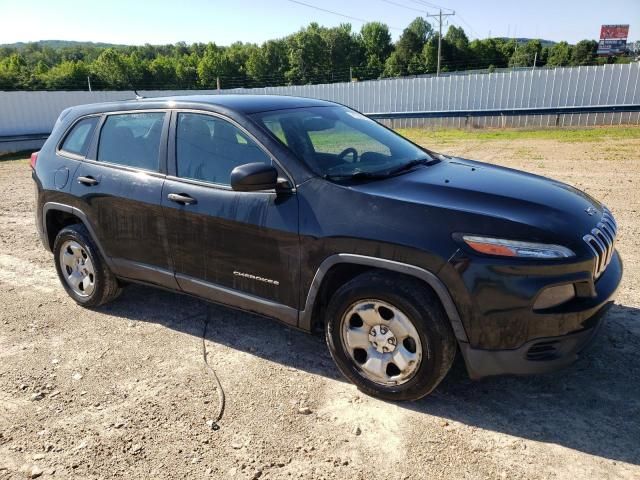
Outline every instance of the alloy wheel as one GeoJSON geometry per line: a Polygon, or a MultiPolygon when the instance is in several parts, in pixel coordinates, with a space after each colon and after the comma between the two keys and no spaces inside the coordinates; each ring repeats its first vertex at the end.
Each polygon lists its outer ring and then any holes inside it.
{"type": "Polygon", "coordinates": [[[359,300],[349,307],[341,320],[341,338],[344,349],[351,358],[362,376],[375,383],[386,386],[400,385],[410,380],[416,373],[422,360],[422,345],[417,330],[409,317],[396,307],[384,301],[373,299],[359,300]]]}
{"type": "Polygon", "coordinates": [[[77,296],[86,297],[91,295],[95,288],[95,272],[93,263],[86,250],[81,244],[74,240],[67,240],[62,245],[60,249],[59,258],[62,274],[67,284],[77,296]]]}

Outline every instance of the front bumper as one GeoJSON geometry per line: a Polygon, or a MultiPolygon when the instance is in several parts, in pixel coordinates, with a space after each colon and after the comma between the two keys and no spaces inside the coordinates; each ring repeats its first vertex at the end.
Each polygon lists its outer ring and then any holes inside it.
{"type": "MultiPolygon", "coordinates": [[[[556,370],[571,364],[578,358],[579,354],[597,334],[604,322],[605,313],[613,303],[613,298],[621,280],[623,269],[621,260],[616,252],[610,265],[595,285],[596,295],[588,298],[575,299],[565,308],[539,315],[539,321],[544,322],[548,331],[554,323],[558,331],[558,335],[535,336],[513,349],[492,349],[474,348],[470,343],[460,342],[460,348],[466,364],[469,375],[473,379],[496,375],[511,374],[519,375],[544,373],[556,370]],[[575,330],[565,333],[562,329],[569,324],[580,325],[575,330]]],[[[529,321],[535,321],[533,316],[529,321]]]]}
{"type": "Polygon", "coordinates": [[[519,348],[511,350],[487,350],[471,348],[468,343],[461,343],[461,351],[465,361],[470,378],[477,379],[490,376],[511,374],[522,375],[546,373],[560,369],[569,365],[577,359],[580,353],[598,333],[604,323],[604,315],[613,302],[610,302],[599,310],[597,314],[591,318],[592,324],[588,328],[572,334],[556,337],[539,338],[526,343],[519,348]]]}

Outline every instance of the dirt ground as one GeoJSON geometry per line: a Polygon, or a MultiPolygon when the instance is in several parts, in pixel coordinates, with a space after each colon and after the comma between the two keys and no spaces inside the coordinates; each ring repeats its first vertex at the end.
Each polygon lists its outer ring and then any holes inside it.
{"type": "Polygon", "coordinates": [[[206,347],[226,392],[227,406],[218,431],[208,425],[217,410],[215,383],[202,358],[203,317],[192,317],[206,308],[199,300],[133,285],[113,304],[96,310],[83,309],[68,298],[57,280],[51,255],[39,245],[33,221],[33,188],[27,161],[0,161],[0,479],[33,477],[48,478],[198,478],[282,479],[555,478],[640,478],[640,138],[582,142],[532,139],[514,140],[450,141],[428,145],[436,150],[518,168],[563,180],[606,202],[621,225],[618,246],[627,268],[618,298],[596,343],[571,367],[554,374],[527,378],[507,377],[471,382],[459,363],[433,395],[416,403],[390,404],[365,396],[340,377],[321,338],[296,332],[272,321],[220,307],[213,307],[214,318],[207,331],[206,347]]]}

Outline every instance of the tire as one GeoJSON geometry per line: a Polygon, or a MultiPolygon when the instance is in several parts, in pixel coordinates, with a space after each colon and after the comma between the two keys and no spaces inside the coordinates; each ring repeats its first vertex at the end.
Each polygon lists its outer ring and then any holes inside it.
{"type": "Polygon", "coordinates": [[[85,226],[81,224],[75,224],[64,228],[57,234],[53,247],[54,259],[58,276],[65,290],[74,301],[85,307],[95,307],[105,304],[118,297],[122,290],[117,279],[106,264],[85,226]]]}
{"type": "Polygon", "coordinates": [[[377,271],[363,273],[340,287],[330,299],[325,318],[325,335],[330,352],[340,371],[365,394],[389,401],[406,401],[419,399],[431,393],[446,375],[453,363],[457,349],[457,343],[449,322],[439,300],[431,289],[421,282],[402,275],[377,271]]]}

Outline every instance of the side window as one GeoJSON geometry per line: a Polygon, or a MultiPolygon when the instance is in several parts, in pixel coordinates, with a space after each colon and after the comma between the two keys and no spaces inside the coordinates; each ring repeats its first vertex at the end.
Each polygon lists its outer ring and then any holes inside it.
{"type": "Polygon", "coordinates": [[[274,118],[266,117],[263,121],[264,125],[281,141],[284,145],[289,146],[281,124],[278,120],[274,118]]]}
{"type": "Polygon", "coordinates": [[[164,112],[147,113],[114,114],[107,117],[100,133],[97,160],[142,169],[157,171],[159,166],[159,146],[165,114],[164,112]]]}
{"type": "Polygon", "coordinates": [[[99,117],[90,117],[78,121],[67,135],[64,140],[60,148],[62,151],[82,156],[86,156],[93,133],[94,130],[99,120],[99,117]]]}
{"type": "Polygon", "coordinates": [[[258,162],[271,164],[271,158],[251,139],[239,129],[227,121],[208,115],[189,113],[178,113],[177,121],[176,142],[177,176],[181,177],[226,185],[230,185],[230,172],[236,167],[244,164],[258,162]]]}

